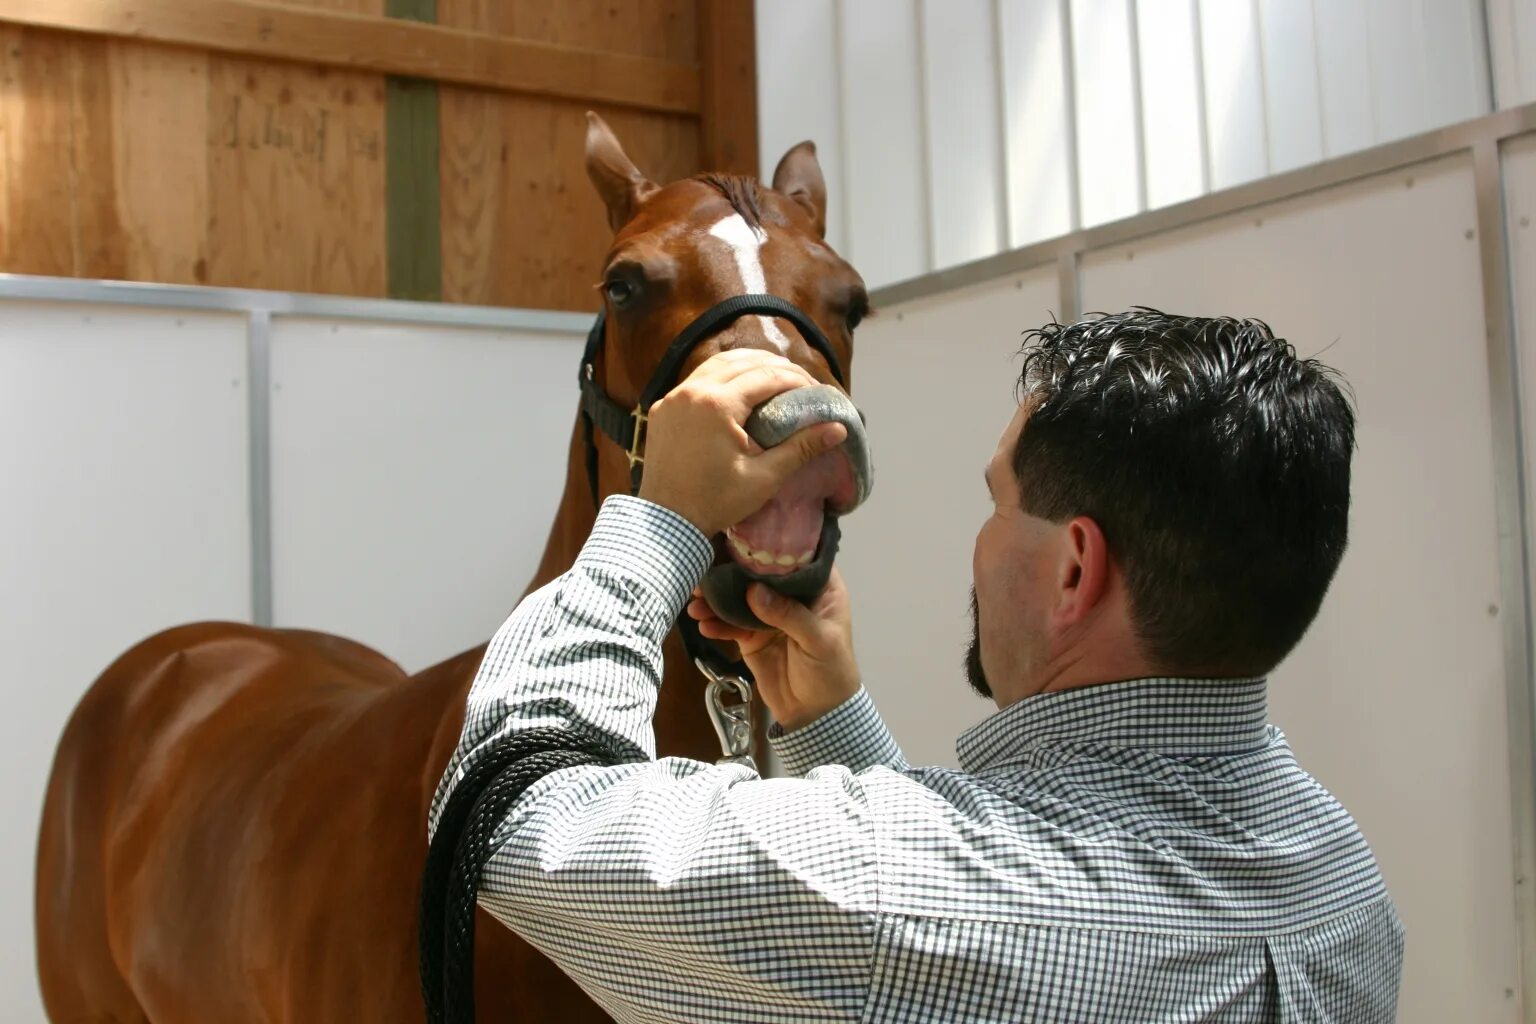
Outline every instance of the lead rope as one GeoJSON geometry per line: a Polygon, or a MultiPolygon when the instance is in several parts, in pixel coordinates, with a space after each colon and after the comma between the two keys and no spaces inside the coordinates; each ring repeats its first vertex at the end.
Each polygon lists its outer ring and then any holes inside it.
{"type": "MultiPolygon", "coordinates": [[[[637,761],[601,735],[571,728],[542,728],[499,739],[484,752],[457,783],[443,809],[431,841],[423,873],[419,905],[419,953],[422,990],[428,1024],[475,1024],[474,962],[477,898],[496,835],[512,805],[537,781],[555,770],[586,765],[615,765],[637,761]]],[[[707,679],[706,705],[724,752],[718,764],[742,764],[757,771],[752,755],[752,684],[737,674],[716,672],[701,657],[694,662],[707,679]]]]}

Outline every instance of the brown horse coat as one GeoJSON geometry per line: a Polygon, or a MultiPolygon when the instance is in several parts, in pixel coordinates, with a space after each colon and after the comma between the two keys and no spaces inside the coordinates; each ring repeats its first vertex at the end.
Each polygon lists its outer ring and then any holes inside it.
{"type": "MultiPolygon", "coordinates": [[[[472,649],[411,677],[377,652],[335,636],[226,623],[199,623],[162,632],[127,651],[91,686],[62,733],[46,797],[38,851],[36,919],[38,967],[45,1005],[54,1022],[414,1022],[422,1019],[417,969],[416,909],[428,804],[461,729],[465,697],[485,648],[472,649]]],[[[591,118],[587,167],[618,234],[604,271],[636,275],[665,298],[643,312],[611,317],[600,373],[608,394],[633,401],[676,330],[720,299],[743,291],[734,267],[698,246],[698,232],[740,202],[754,204],[778,244],[764,267],[768,289],[804,308],[833,340],[846,367],[851,357],[851,329],[867,302],[859,276],[823,243],[826,192],[812,146],[803,142],[781,160],[771,191],[732,178],[691,179],[660,188],[640,175],[601,120],[591,118]]],[[[558,969],[482,912],[477,935],[477,1003],[481,1020],[598,1021],[607,1019],[558,969]]],[[[656,721],[658,752],[713,760],[719,749],[702,707],[702,685],[673,634],[656,721]]],[[[578,431],[572,435],[566,486],[533,588],[556,577],[571,564],[595,519],[578,431]]],[[[766,344],[759,318],[749,316],[694,352],[682,374],[722,347],[766,344]]],[[[603,494],[628,490],[624,453],[603,442],[599,475],[603,494]]],[[[788,355],[825,380],[826,366],[796,337],[788,355]]]]}

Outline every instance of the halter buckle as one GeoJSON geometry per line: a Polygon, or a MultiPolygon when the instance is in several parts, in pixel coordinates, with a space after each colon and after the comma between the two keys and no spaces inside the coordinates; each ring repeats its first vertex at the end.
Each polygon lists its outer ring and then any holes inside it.
{"type": "Polygon", "coordinates": [[[706,708],[721,744],[723,755],[716,764],[742,764],[757,772],[757,766],[751,754],[752,740],[752,685],[736,675],[722,675],[716,672],[701,659],[696,659],[695,663],[708,681],[706,692],[706,708]],[[739,699],[739,703],[725,704],[725,697],[728,690],[739,699]]]}
{"type": "Polygon", "coordinates": [[[643,450],[648,414],[639,404],[629,414],[635,421],[632,443],[626,454],[628,461],[629,467],[632,471],[637,465],[643,465],[644,461],[643,450]]]}

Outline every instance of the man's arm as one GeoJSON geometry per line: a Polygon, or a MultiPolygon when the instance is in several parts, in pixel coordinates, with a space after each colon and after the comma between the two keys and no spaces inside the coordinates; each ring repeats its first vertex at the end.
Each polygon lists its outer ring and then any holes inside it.
{"type": "Polygon", "coordinates": [[[577,768],[553,773],[531,786],[499,829],[481,895],[483,906],[551,957],[608,1008],[646,1007],[670,1020],[857,1018],[868,990],[875,907],[874,833],[859,781],[845,770],[828,769],[807,780],[760,780],[750,769],[675,759],[655,761],[651,720],[662,675],[662,641],[711,557],[709,542],[682,518],[649,502],[620,497],[605,503],[590,539],[570,571],[524,600],[492,641],[470,694],[463,734],[433,802],[432,829],[454,784],[494,740],[524,729],[577,724],[599,731],[645,761],[611,768],[577,768]]]}
{"type": "Polygon", "coordinates": [[[793,776],[803,776],[818,767],[829,765],[842,766],[855,773],[877,766],[905,772],[909,765],[866,690],[861,686],[856,693],[832,710],[798,729],[784,730],[776,723],[769,728],[769,740],[788,773],[793,776]]]}

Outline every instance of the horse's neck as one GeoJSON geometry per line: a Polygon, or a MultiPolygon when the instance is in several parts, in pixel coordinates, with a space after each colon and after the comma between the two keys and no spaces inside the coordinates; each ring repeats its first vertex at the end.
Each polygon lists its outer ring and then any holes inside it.
{"type": "Polygon", "coordinates": [[[572,431],[568,455],[566,481],[538,568],[523,596],[560,575],[570,568],[588,537],[595,522],[596,513],[586,468],[586,450],[579,414],[572,431]]]}

